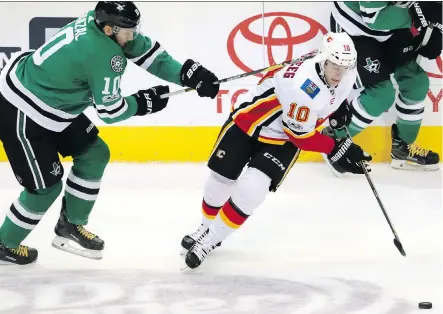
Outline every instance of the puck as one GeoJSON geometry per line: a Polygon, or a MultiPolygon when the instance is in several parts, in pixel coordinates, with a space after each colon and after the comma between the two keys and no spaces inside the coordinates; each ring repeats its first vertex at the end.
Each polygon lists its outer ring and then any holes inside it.
{"type": "Polygon", "coordinates": [[[419,305],[419,309],[432,309],[432,303],[430,302],[420,302],[419,305]]]}

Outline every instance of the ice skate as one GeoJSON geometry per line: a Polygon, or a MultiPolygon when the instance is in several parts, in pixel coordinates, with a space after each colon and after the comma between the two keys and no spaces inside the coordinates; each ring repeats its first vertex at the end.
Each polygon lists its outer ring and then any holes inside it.
{"type": "Polygon", "coordinates": [[[14,249],[7,248],[5,245],[0,242],[0,265],[27,265],[36,262],[38,257],[38,253],[37,249],[21,245],[14,249]]]}
{"type": "Polygon", "coordinates": [[[85,229],[85,227],[81,225],[74,225],[67,220],[65,213],[65,200],[63,197],[61,215],[54,230],[56,235],[52,242],[52,246],[61,250],[92,259],[102,259],[102,252],[104,248],[104,241],[94,234],[85,229]]]}
{"type": "Polygon", "coordinates": [[[195,243],[191,248],[186,255],[185,262],[187,266],[192,269],[199,267],[204,260],[221,242],[217,243],[213,238],[213,235],[208,228],[204,233],[195,243]]]}
{"type": "MultiPolygon", "coordinates": [[[[208,229],[208,227],[201,224],[198,229],[194,232],[188,235],[185,235],[182,240],[181,243],[182,248],[180,253],[181,255],[185,255],[192,247],[195,243],[208,229]]],[[[217,244],[217,246],[221,246],[221,242],[217,244]]]]}
{"type": "Polygon", "coordinates": [[[440,167],[438,154],[429,150],[422,148],[415,144],[408,144],[401,140],[398,136],[398,128],[396,124],[392,125],[391,135],[392,133],[391,167],[396,169],[407,170],[416,170],[423,171],[438,170],[440,167]]]}

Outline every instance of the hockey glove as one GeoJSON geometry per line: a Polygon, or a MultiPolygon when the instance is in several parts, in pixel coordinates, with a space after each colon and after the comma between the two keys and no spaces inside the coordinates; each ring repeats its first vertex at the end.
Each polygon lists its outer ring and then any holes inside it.
{"type": "Polygon", "coordinates": [[[168,102],[169,98],[162,99],[159,97],[163,94],[169,93],[169,86],[158,85],[158,86],[152,87],[146,90],[141,90],[134,94],[133,95],[137,101],[138,107],[137,111],[135,115],[139,116],[143,116],[147,114],[150,114],[158,112],[164,109],[168,102]]]}
{"type": "Polygon", "coordinates": [[[211,72],[202,66],[201,64],[190,59],[188,59],[182,66],[180,75],[182,84],[189,87],[195,89],[200,97],[209,97],[213,99],[217,96],[220,86],[219,84],[212,84],[219,79],[211,72]]]}
{"type": "Polygon", "coordinates": [[[395,30],[390,38],[385,42],[386,52],[390,57],[391,63],[396,66],[400,66],[411,61],[416,59],[418,55],[418,49],[424,37],[414,25],[408,29],[406,28],[395,30]]]}
{"type": "Polygon", "coordinates": [[[352,114],[351,109],[347,101],[346,99],[335,112],[330,115],[329,120],[330,127],[336,130],[340,130],[344,129],[344,127],[349,125],[351,122],[352,114]]]}
{"type": "Polygon", "coordinates": [[[344,172],[348,172],[356,174],[363,174],[364,172],[360,164],[360,161],[364,161],[363,162],[372,160],[372,157],[367,153],[362,150],[360,146],[352,142],[351,138],[344,138],[336,141],[336,145],[330,154],[328,154],[328,159],[330,160],[331,164],[339,166],[344,172]]]}
{"type": "Polygon", "coordinates": [[[427,44],[419,49],[418,52],[420,55],[429,59],[432,60],[436,59],[441,54],[442,50],[442,33],[438,30],[435,27],[434,29],[429,40],[427,44]]]}

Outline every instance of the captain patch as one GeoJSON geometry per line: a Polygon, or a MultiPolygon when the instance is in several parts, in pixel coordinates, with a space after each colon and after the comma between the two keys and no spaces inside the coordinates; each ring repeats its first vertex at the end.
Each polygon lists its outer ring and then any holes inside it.
{"type": "Polygon", "coordinates": [[[313,82],[309,79],[308,79],[302,84],[301,89],[312,99],[314,99],[320,91],[320,88],[313,82]]]}

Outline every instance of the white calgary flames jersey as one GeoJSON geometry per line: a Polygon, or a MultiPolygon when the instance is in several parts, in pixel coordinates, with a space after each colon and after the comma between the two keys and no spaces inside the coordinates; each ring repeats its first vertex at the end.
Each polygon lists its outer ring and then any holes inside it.
{"type": "Polygon", "coordinates": [[[348,96],[356,79],[357,70],[353,69],[346,73],[342,80],[336,88],[329,88],[319,74],[320,70],[319,64],[312,59],[314,52],[303,57],[297,62],[284,66],[279,66],[268,72],[258,83],[256,88],[241,96],[231,109],[230,119],[249,136],[257,138],[261,142],[273,144],[284,144],[289,139],[301,149],[310,150],[311,145],[306,146],[301,143],[303,139],[307,139],[318,133],[317,129],[342,103],[348,96]]]}

